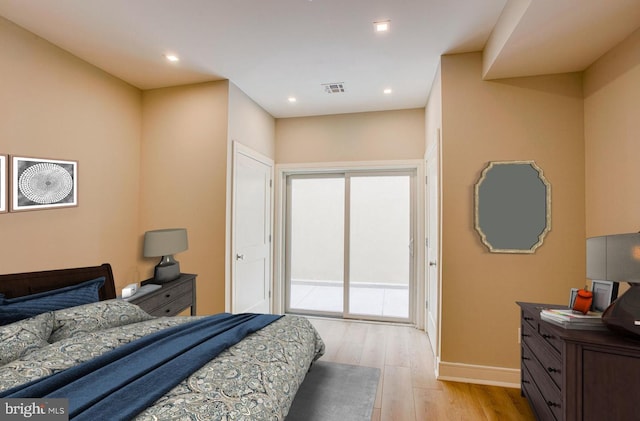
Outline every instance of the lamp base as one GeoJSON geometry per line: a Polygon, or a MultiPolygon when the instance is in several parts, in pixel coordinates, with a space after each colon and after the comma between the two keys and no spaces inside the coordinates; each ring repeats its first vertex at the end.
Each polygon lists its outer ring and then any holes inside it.
{"type": "Polygon", "coordinates": [[[636,337],[640,336],[640,284],[636,283],[630,283],[630,288],[621,296],[612,303],[604,312],[602,316],[603,323],[611,330],[618,333],[622,333],[628,335],[632,335],[636,337]]]}
{"type": "Polygon", "coordinates": [[[172,281],[178,279],[180,275],[180,269],[179,262],[175,261],[171,255],[169,256],[163,256],[160,262],[155,266],[154,273],[154,283],[163,283],[172,281]]]}

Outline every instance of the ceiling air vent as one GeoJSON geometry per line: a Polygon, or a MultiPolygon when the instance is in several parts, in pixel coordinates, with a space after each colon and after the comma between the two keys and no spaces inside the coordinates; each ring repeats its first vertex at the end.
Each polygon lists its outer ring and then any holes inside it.
{"type": "Polygon", "coordinates": [[[326,93],[331,94],[344,93],[345,89],[343,81],[338,83],[330,83],[322,84],[326,93]]]}

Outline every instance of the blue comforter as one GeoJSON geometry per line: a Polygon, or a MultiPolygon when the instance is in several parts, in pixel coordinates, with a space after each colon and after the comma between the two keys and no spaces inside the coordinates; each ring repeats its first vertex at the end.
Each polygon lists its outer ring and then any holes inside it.
{"type": "Polygon", "coordinates": [[[63,371],[0,393],[1,398],[69,398],[69,415],[72,420],[106,419],[113,420],[132,418],[154,402],[225,349],[237,343],[247,335],[268,325],[281,317],[277,315],[242,314],[235,315],[224,313],[160,331],[115,349],[99,357],[63,371]]]}

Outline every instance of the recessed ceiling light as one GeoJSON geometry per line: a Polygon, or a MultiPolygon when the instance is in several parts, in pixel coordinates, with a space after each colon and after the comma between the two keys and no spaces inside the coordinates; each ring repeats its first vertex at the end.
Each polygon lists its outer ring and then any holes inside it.
{"type": "Polygon", "coordinates": [[[288,97],[288,101],[291,103],[294,103],[298,100],[294,97],[288,97]]]}
{"type": "Polygon", "coordinates": [[[168,61],[172,62],[176,62],[180,60],[179,57],[173,54],[166,54],[165,57],[168,61]]]}
{"type": "Polygon", "coordinates": [[[384,21],[380,21],[374,22],[375,31],[378,32],[388,32],[390,28],[390,20],[386,20],[384,21]]]}
{"type": "Polygon", "coordinates": [[[387,88],[383,90],[383,93],[388,95],[392,93],[392,89],[391,88],[387,88]]]}

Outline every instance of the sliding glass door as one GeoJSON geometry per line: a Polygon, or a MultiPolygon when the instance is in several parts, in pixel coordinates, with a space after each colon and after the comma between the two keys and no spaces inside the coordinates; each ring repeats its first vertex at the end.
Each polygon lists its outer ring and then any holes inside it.
{"type": "Polygon", "coordinates": [[[343,314],[344,266],[344,208],[345,190],[344,177],[340,175],[326,175],[321,176],[301,176],[291,177],[288,181],[287,246],[287,284],[289,309],[295,309],[303,312],[339,315],[343,314]]]}
{"type": "Polygon", "coordinates": [[[286,296],[288,312],[377,320],[410,321],[413,284],[413,209],[414,173],[405,171],[379,171],[375,172],[347,171],[342,173],[291,175],[287,176],[286,296]]]}

